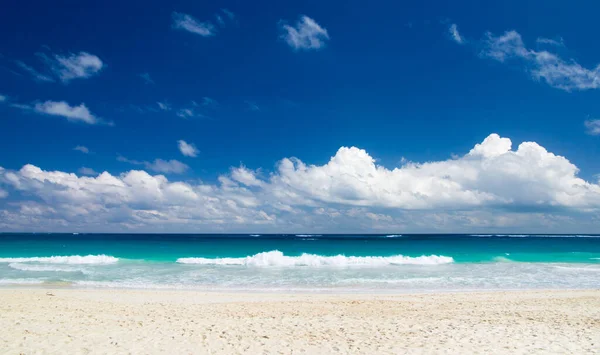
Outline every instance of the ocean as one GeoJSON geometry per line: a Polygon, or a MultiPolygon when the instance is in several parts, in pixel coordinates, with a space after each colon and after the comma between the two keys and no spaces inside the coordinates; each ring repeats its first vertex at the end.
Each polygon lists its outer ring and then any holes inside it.
{"type": "Polygon", "coordinates": [[[600,288],[600,235],[292,235],[224,235],[121,234],[20,234],[0,234],[0,286],[41,285],[87,288],[181,289],[215,291],[284,292],[422,292],[535,289],[583,289],[600,288]]]}

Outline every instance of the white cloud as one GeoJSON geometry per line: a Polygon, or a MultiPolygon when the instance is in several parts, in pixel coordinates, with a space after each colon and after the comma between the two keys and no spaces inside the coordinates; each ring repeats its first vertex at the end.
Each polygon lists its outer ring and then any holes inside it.
{"type": "MultiPolygon", "coordinates": [[[[0,187],[10,192],[15,203],[0,207],[0,230],[26,229],[61,230],[73,225],[87,230],[192,231],[197,229],[216,231],[247,231],[256,224],[265,230],[276,232],[310,231],[341,232],[379,230],[425,232],[463,232],[490,231],[544,232],[596,230],[600,225],[600,219],[596,218],[600,210],[600,185],[578,178],[578,168],[564,157],[553,154],[535,142],[523,142],[513,149],[512,140],[492,134],[465,154],[452,159],[423,163],[405,163],[395,169],[382,166],[364,150],[354,147],[342,147],[325,165],[309,165],[295,158],[283,158],[271,174],[262,174],[242,166],[220,176],[216,184],[200,182],[171,181],[162,175],[151,175],[144,171],[134,170],[115,176],[105,172],[93,177],[82,177],[61,171],[46,171],[29,164],[17,171],[0,169],[0,187]]],[[[182,163],[175,161],[138,162],[119,158],[150,170],[167,173],[186,170],[182,163]]]]}
{"type": "Polygon", "coordinates": [[[199,152],[195,145],[192,143],[188,143],[183,140],[179,140],[178,143],[178,147],[180,151],[184,156],[193,157],[197,157],[197,156],[199,152]]]}
{"type": "Polygon", "coordinates": [[[591,135],[600,135],[600,119],[595,119],[591,120],[586,120],[584,123],[587,130],[587,133],[591,135]]]}
{"type": "Polygon", "coordinates": [[[101,122],[97,117],[93,115],[83,103],[77,106],[70,106],[67,102],[63,101],[58,102],[54,101],[47,101],[43,103],[38,103],[34,106],[34,110],[39,113],[49,115],[60,116],[65,117],[68,121],[77,122],[83,122],[89,124],[97,124],[101,122]]]}
{"type": "Polygon", "coordinates": [[[119,161],[124,162],[135,165],[142,165],[147,169],[156,172],[170,174],[179,174],[183,173],[189,169],[189,166],[179,161],[175,160],[170,160],[156,159],[152,162],[146,161],[142,161],[132,160],[122,156],[118,156],[117,159],[119,161]]]}
{"type": "Polygon", "coordinates": [[[558,37],[558,39],[553,39],[540,37],[536,39],[536,42],[539,44],[548,45],[557,46],[561,47],[564,46],[564,41],[562,37],[558,37]]]}
{"type": "Polygon", "coordinates": [[[86,167],[82,167],[77,171],[82,175],[91,175],[95,176],[99,175],[96,171],[90,168],[86,167]]]}
{"type": "Polygon", "coordinates": [[[476,206],[496,206],[537,208],[546,207],[600,208],[600,186],[588,183],[576,176],[578,169],[566,159],[548,152],[544,148],[533,142],[523,142],[516,151],[511,150],[512,141],[491,134],[485,141],[476,146],[465,156],[451,160],[419,164],[412,163],[390,170],[375,164],[375,160],[363,150],[354,147],[348,148],[342,147],[325,166],[308,166],[296,159],[282,159],[277,174],[272,177],[271,185],[277,185],[280,189],[291,190],[307,199],[347,205],[412,209],[435,209],[472,208],[476,206]]]}
{"type": "Polygon", "coordinates": [[[231,169],[231,178],[236,181],[241,183],[247,186],[262,186],[266,183],[257,178],[257,173],[243,166],[231,169]]]}
{"type": "Polygon", "coordinates": [[[4,102],[7,101],[7,97],[3,95],[0,94],[0,102],[4,102]]]}
{"type": "Polygon", "coordinates": [[[283,33],[281,36],[287,43],[291,47],[296,50],[314,50],[326,47],[326,43],[329,39],[329,35],[326,29],[322,28],[317,22],[307,16],[302,15],[294,27],[287,24],[282,24],[281,29],[283,33]]]}
{"type": "Polygon", "coordinates": [[[194,117],[195,115],[194,111],[191,109],[186,108],[182,109],[179,109],[176,114],[178,116],[182,118],[187,118],[194,117]]]}
{"type": "Polygon", "coordinates": [[[161,110],[168,111],[172,110],[171,109],[171,107],[168,103],[164,102],[157,102],[157,104],[161,110]]]}
{"type": "Polygon", "coordinates": [[[79,145],[72,149],[78,151],[79,151],[85,154],[88,154],[90,152],[88,148],[84,146],[79,145]]]}
{"type": "Polygon", "coordinates": [[[515,31],[508,31],[498,37],[488,32],[482,43],[483,47],[480,55],[502,62],[513,60],[518,61],[523,65],[523,69],[528,72],[533,79],[540,81],[544,81],[550,86],[567,91],[596,89],[600,87],[600,65],[590,69],[583,67],[573,59],[563,59],[557,54],[546,51],[537,51],[526,47],[520,34],[515,31]]]}
{"type": "Polygon", "coordinates": [[[76,54],[71,53],[65,56],[56,54],[54,54],[52,58],[42,53],[38,54],[44,61],[50,69],[62,82],[66,83],[74,79],[83,78],[88,78],[97,74],[101,71],[104,66],[104,64],[100,58],[95,55],[85,52],[80,52],[76,54]]]}
{"type": "Polygon", "coordinates": [[[206,37],[212,36],[216,34],[216,30],[213,24],[209,22],[201,22],[196,19],[190,15],[181,13],[173,12],[172,16],[173,22],[173,28],[185,30],[192,33],[197,34],[201,36],[206,37]]]}
{"type": "Polygon", "coordinates": [[[142,73],[138,76],[147,84],[154,84],[154,82],[149,73],[142,73]]]}
{"type": "Polygon", "coordinates": [[[8,192],[2,189],[0,189],[0,199],[2,198],[6,198],[8,196],[8,192]]]}
{"type": "Polygon", "coordinates": [[[456,24],[451,24],[449,28],[449,32],[452,39],[456,42],[460,44],[466,43],[463,37],[460,34],[458,30],[458,28],[456,24]]]}

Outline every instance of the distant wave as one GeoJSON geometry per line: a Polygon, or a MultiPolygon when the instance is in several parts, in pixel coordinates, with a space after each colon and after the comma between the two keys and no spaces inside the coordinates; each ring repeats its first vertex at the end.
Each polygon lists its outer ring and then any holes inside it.
{"type": "Polygon", "coordinates": [[[86,256],[74,255],[72,256],[62,256],[40,257],[28,257],[6,258],[0,258],[0,263],[22,263],[33,262],[51,264],[110,264],[117,263],[119,259],[112,256],[102,255],[88,255],[86,256]]]}
{"type": "Polygon", "coordinates": [[[251,234],[248,236],[255,237],[259,237],[262,235],[258,234],[251,234]]]}
{"type": "Polygon", "coordinates": [[[391,234],[393,235],[389,235],[383,236],[386,238],[394,238],[403,237],[403,235],[401,234],[391,234]]]}
{"type": "Polygon", "coordinates": [[[338,256],[325,256],[310,254],[303,254],[299,256],[286,256],[281,251],[273,250],[275,251],[264,252],[250,256],[238,258],[181,258],[177,259],[177,263],[188,264],[213,265],[235,265],[265,267],[274,266],[290,267],[299,266],[309,266],[313,267],[330,266],[336,267],[359,266],[374,267],[392,265],[433,265],[453,263],[453,257],[432,255],[428,256],[411,257],[400,255],[387,257],[375,256],[364,256],[366,257],[337,255],[338,256]]]}
{"type": "Polygon", "coordinates": [[[309,237],[320,237],[323,235],[317,234],[298,234],[294,236],[304,238],[309,237]]]}
{"type": "Polygon", "coordinates": [[[477,237],[506,237],[523,238],[527,237],[540,238],[600,238],[600,235],[576,235],[578,234],[570,235],[549,235],[527,234],[471,234],[468,236],[477,237]]]}

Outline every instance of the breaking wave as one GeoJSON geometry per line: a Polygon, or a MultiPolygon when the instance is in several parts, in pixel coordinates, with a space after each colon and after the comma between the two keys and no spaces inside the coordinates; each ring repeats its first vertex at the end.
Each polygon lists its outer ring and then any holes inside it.
{"type": "Polygon", "coordinates": [[[88,255],[84,256],[76,255],[71,256],[62,256],[40,257],[27,257],[5,258],[0,258],[0,263],[30,263],[32,262],[50,264],[114,264],[120,260],[116,257],[104,255],[88,255]]]}
{"type": "Polygon", "coordinates": [[[386,257],[376,256],[346,256],[342,255],[332,256],[324,256],[312,254],[303,254],[299,256],[287,256],[277,250],[259,253],[255,255],[237,258],[181,258],[177,259],[177,263],[188,264],[213,265],[234,265],[264,267],[274,266],[275,267],[289,267],[300,266],[319,267],[323,266],[340,267],[356,266],[375,267],[394,265],[435,265],[453,263],[453,257],[433,255],[427,256],[411,257],[400,255],[386,257]]]}

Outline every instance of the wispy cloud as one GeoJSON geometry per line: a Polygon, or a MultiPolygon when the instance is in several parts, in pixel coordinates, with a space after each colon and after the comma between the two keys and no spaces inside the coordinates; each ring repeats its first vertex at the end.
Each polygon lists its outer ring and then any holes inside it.
{"type": "Polygon", "coordinates": [[[558,39],[553,39],[540,37],[536,39],[536,42],[539,44],[544,44],[548,45],[557,46],[561,47],[564,46],[564,40],[562,37],[558,37],[558,39]]]}
{"type": "Polygon", "coordinates": [[[595,119],[591,120],[586,120],[584,123],[586,130],[587,134],[592,135],[600,135],[600,119],[595,119]]]}
{"type": "Polygon", "coordinates": [[[100,58],[92,54],[85,52],[80,52],[76,54],[70,53],[66,55],[54,54],[48,54],[40,52],[35,55],[41,59],[45,66],[43,72],[35,69],[21,61],[14,61],[20,68],[31,75],[33,79],[39,82],[53,82],[57,80],[67,83],[73,79],[84,78],[88,78],[97,74],[102,70],[104,64],[100,58]]]}
{"type": "Polygon", "coordinates": [[[5,95],[1,95],[0,93],[0,102],[3,102],[7,101],[7,97],[5,95]]]}
{"type": "Polygon", "coordinates": [[[235,14],[227,9],[224,8],[220,10],[231,20],[235,20],[236,18],[235,14]]]}
{"type": "Polygon", "coordinates": [[[36,113],[63,117],[72,122],[82,122],[88,124],[97,124],[102,122],[101,120],[91,113],[85,104],[81,104],[77,106],[72,106],[64,101],[48,101],[41,103],[37,103],[33,108],[36,113]]]}
{"type": "Polygon", "coordinates": [[[294,27],[284,23],[281,24],[282,33],[281,38],[284,39],[289,46],[296,50],[315,50],[323,48],[326,46],[326,41],[328,41],[330,37],[326,29],[322,27],[315,21],[307,16],[302,15],[294,27]]]}
{"type": "Polygon", "coordinates": [[[35,69],[21,61],[15,61],[15,62],[20,68],[28,73],[32,76],[35,81],[42,82],[54,82],[55,80],[51,77],[49,75],[43,74],[35,70],[35,69]]]}
{"type": "Polygon", "coordinates": [[[147,169],[155,172],[169,174],[179,174],[183,173],[189,169],[189,166],[177,160],[172,159],[172,160],[155,159],[155,160],[151,162],[147,161],[142,161],[132,160],[125,157],[119,155],[117,158],[118,161],[127,163],[135,165],[142,165],[147,169]]]}
{"type": "Polygon", "coordinates": [[[458,28],[456,24],[451,24],[449,28],[449,33],[452,39],[456,42],[460,44],[464,44],[465,42],[464,38],[461,35],[458,30],[458,28]]]}
{"type": "Polygon", "coordinates": [[[72,149],[78,151],[79,151],[85,154],[88,154],[90,152],[88,148],[84,146],[79,145],[72,149]]]}
{"type": "Polygon", "coordinates": [[[149,73],[145,72],[147,73],[143,73],[139,74],[139,77],[147,84],[153,84],[155,83],[152,78],[151,78],[149,73]]]}
{"type": "Polygon", "coordinates": [[[247,101],[244,101],[247,106],[248,109],[252,111],[260,111],[260,107],[254,102],[246,100],[247,101]]]}
{"type": "Polygon", "coordinates": [[[197,157],[197,156],[199,152],[195,145],[192,143],[187,143],[187,142],[183,140],[179,140],[178,143],[178,147],[180,151],[184,156],[193,157],[197,157]]]}
{"type": "Polygon", "coordinates": [[[85,167],[80,167],[82,168],[78,169],[78,172],[83,175],[87,175],[94,176],[99,175],[98,172],[97,172],[91,168],[85,167]]]}
{"type": "Polygon", "coordinates": [[[206,37],[212,36],[216,34],[216,30],[213,24],[209,21],[201,22],[196,19],[190,15],[182,13],[174,12],[172,14],[173,24],[173,28],[178,29],[184,30],[201,36],[206,37]]]}
{"type": "Polygon", "coordinates": [[[185,108],[177,110],[176,114],[178,117],[185,118],[190,118],[195,116],[196,115],[193,110],[194,109],[185,108]]]}
{"type": "Polygon", "coordinates": [[[484,58],[489,58],[503,63],[512,61],[521,65],[523,70],[529,74],[534,80],[542,81],[555,88],[567,91],[596,89],[600,87],[600,64],[594,68],[585,68],[574,59],[570,58],[563,59],[560,55],[544,50],[535,50],[527,47],[518,31],[511,30],[497,36],[489,32],[485,34],[484,39],[476,43],[478,48],[482,48],[479,54],[484,58]]]}
{"type": "Polygon", "coordinates": [[[164,102],[157,102],[157,104],[161,110],[168,111],[172,110],[171,109],[171,107],[168,103],[164,102]]]}
{"type": "Polygon", "coordinates": [[[202,103],[201,103],[203,106],[214,107],[218,106],[219,104],[217,101],[209,97],[203,97],[202,99],[202,103]]]}
{"type": "Polygon", "coordinates": [[[100,58],[95,55],[85,52],[80,52],[76,54],[71,53],[66,56],[55,54],[51,57],[39,52],[38,54],[51,70],[62,82],[66,83],[74,79],[83,78],[88,78],[97,74],[101,71],[104,66],[104,64],[100,58]]]}

